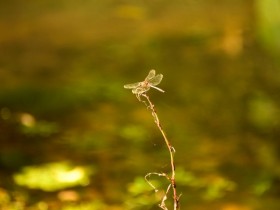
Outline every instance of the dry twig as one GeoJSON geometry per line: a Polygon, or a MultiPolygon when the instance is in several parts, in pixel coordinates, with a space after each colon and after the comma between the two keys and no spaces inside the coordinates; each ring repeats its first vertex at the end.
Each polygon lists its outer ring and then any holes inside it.
{"type": "Polygon", "coordinates": [[[173,191],[173,208],[174,210],[178,210],[179,208],[179,202],[180,196],[177,195],[175,175],[175,169],[174,156],[175,150],[168,139],[162,127],[159,119],[154,105],[151,101],[149,97],[146,93],[150,88],[151,87],[158,90],[162,92],[164,92],[164,91],[157,87],[154,86],[158,85],[161,81],[164,75],[161,74],[155,75],[155,70],[151,70],[148,75],[143,82],[139,82],[130,84],[124,86],[125,88],[132,89],[132,93],[136,95],[137,99],[145,104],[147,108],[151,111],[154,121],[161,133],[164,139],[166,145],[168,149],[170,158],[171,174],[170,178],[167,174],[163,173],[158,173],[154,172],[152,173],[148,173],[145,177],[145,179],[150,186],[157,192],[158,191],[156,188],[148,179],[151,175],[163,176],[164,177],[170,182],[164,195],[159,206],[161,208],[164,210],[168,210],[167,206],[166,206],[165,202],[168,198],[167,195],[171,187],[173,191]],[[141,97],[145,97],[145,100],[142,100],[141,97]]]}

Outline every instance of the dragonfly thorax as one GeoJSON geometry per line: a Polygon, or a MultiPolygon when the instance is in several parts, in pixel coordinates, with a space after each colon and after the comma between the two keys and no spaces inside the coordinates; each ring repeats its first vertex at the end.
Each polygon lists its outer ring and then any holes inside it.
{"type": "Polygon", "coordinates": [[[150,87],[150,86],[149,82],[145,80],[146,81],[141,82],[141,85],[140,86],[144,88],[149,87],[150,87]]]}
{"type": "Polygon", "coordinates": [[[138,87],[132,90],[132,93],[140,95],[146,92],[150,89],[150,86],[147,82],[146,85],[143,81],[143,84],[142,84],[138,87]]]}

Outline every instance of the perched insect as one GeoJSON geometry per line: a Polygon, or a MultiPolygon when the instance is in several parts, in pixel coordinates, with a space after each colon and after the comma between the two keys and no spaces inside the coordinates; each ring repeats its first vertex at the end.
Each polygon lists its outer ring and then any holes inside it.
{"type": "Polygon", "coordinates": [[[151,87],[158,90],[162,92],[164,92],[163,90],[157,87],[154,87],[160,83],[163,77],[163,75],[161,74],[156,74],[155,70],[150,70],[149,74],[148,75],[143,82],[138,82],[130,84],[128,84],[124,85],[124,88],[128,89],[132,89],[132,93],[135,94],[139,101],[140,100],[141,102],[140,97],[141,95],[149,90],[151,87]]]}

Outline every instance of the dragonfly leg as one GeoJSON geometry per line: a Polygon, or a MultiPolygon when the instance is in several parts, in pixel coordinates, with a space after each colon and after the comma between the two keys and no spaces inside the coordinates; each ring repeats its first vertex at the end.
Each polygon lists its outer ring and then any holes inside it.
{"type": "Polygon", "coordinates": [[[141,101],[140,94],[136,93],[136,96],[139,101],[141,101]]]}

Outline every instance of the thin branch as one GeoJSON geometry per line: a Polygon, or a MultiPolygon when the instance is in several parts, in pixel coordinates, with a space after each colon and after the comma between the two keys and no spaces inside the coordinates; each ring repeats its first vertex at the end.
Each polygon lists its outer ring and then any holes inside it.
{"type": "MultiPolygon", "coordinates": [[[[145,101],[143,101],[147,107],[148,108],[151,110],[154,121],[161,133],[163,137],[169,152],[171,169],[171,177],[169,178],[173,192],[173,200],[174,206],[173,204],[174,210],[180,209],[179,208],[179,200],[180,196],[177,195],[176,184],[175,175],[175,171],[174,154],[175,150],[168,139],[163,129],[162,128],[160,121],[156,112],[154,104],[151,101],[149,97],[146,93],[142,93],[141,96],[145,97],[146,99],[146,101],[145,101]],[[146,103],[147,100],[148,104],[148,106],[146,103]]],[[[162,202],[160,205],[161,208],[165,209],[166,208],[164,202],[167,199],[165,194],[165,196],[162,200],[162,202]]],[[[170,186],[169,186],[166,193],[167,194],[169,190],[170,186]]]]}
{"type": "Polygon", "coordinates": [[[163,90],[155,86],[159,84],[164,76],[161,74],[156,74],[155,70],[152,69],[147,76],[144,81],[125,85],[124,84],[124,88],[128,89],[132,89],[132,93],[135,94],[138,100],[144,103],[147,108],[150,109],[155,123],[160,131],[164,139],[164,140],[169,152],[171,169],[171,177],[164,173],[148,173],[145,177],[145,178],[147,182],[156,192],[158,191],[155,187],[147,178],[153,175],[163,176],[167,178],[168,179],[170,183],[160,204],[159,203],[159,207],[165,210],[169,210],[168,209],[165,204],[165,202],[167,199],[167,195],[171,187],[173,191],[173,204],[174,210],[178,210],[179,208],[179,202],[180,196],[177,196],[175,176],[175,167],[174,158],[175,150],[168,139],[162,127],[154,106],[149,97],[146,93],[151,87],[161,92],[165,92],[163,90]],[[147,100],[142,100],[141,97],[142,96],[147,100]]]}

